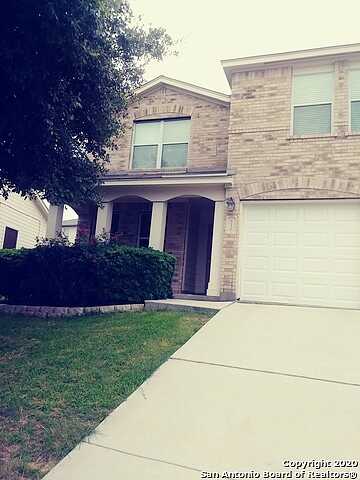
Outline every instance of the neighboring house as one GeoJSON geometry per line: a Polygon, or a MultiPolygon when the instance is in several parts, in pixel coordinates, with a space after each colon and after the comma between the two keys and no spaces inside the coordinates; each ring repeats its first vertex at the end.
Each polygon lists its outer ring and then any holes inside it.
{"type": "Polygon", "coordinates": [[[77,235],[78,221],[77,217],[76,219],[72,219],[64,220],[62,222],[62,232],[68,239],[70,243],[74,243],[77,235]]]}
{"type": "Polygon", "coordinates": [[[8,200],[0,196],[0,248],[29,248],[34,247],[36,243],[36,239],[45,237],[47,224],[48,210],[43,201],[38,198],[32,200],[23,198],[18,193],[10,193],[8,200]]]}
{"type": "MultiPolygon", "coordinates": [[[[91,235],[107,232],[126,244],[152,247],[172,253],[177,260],[173,286],[174,295],[194,294],[226,299],[350,307],[360,308],[360,44],[227,60],[222,63],[232,91],[230,96],[164,77],[159,77],[140,88],[136,102],[129,109],[124,136],[118,139],[119,149],[112,154],[110,169],[103,182],[104,207],[95,212],[92,208],[79,210],[79,229],[91,235]]],[[[61,207],[51,207],[54,229],[61,212],[61,207]]]]}

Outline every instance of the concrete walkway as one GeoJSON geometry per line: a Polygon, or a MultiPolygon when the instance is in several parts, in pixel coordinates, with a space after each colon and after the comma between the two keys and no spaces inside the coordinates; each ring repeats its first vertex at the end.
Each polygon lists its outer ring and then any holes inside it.
{"type": "Polygon", "coordinates": [[[46,476],[46,480],[75,480],[201,479],[203,471],[220,473],[224,471],[285,472],[289,478],[295,478],[296,469],[285,466],[284,461],[326,460],[333,463],[319,470],[312,466],[298,468],[300,473],[305,470],[304,478],[317,478],[308,476],[309,472],[360,472],[356,465],[342,468],[333,465],[336,460],[360,461],[360,311],[245,304],[233,304],[223,309],[165,363],[133,394],[99,425],[94,434],[76,448],[46,476]]]}

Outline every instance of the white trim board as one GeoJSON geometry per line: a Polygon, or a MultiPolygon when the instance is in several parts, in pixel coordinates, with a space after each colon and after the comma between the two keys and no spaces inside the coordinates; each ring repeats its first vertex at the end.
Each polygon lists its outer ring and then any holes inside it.
{"type": "Polygon", "coordinates": [[[221,63],[228,80],[231,86],[231,77],[232,73],[237,72],[267,68],[283,65],[291,65],[301,63],[299,62],[320,61],[327,60],[328,62],[339,57],[346,57],[355,60],[360,60],[360,43],[354,44],[333,46],[294,51],[244,57],[239,58],[222,60],[221,63]]]}
{"type": "Polygon", "coordinates": [[[161,75],[144,84],[144,85],[137,89],[136,94],[139,95],[144,93],[154,88],[162,85],[171,87],[186,91],[186,92],[198,95],[218,101],[225,104],[230,104],[230,95],[215,91],[202,87],[186,82],[178,80],[162,75],[161,75]]]}

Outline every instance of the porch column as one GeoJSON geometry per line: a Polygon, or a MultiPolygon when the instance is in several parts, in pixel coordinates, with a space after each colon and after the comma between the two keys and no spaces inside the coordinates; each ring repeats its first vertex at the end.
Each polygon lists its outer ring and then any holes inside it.
{"type": "Polygon", "coordinates": [[[212,244],[211,256],[210,275],[207,291],[207,296],[220,296],[221,272],[222,253],[223,245],[224,216],[224,211],[225,205],[224,201],[216,201],[215,203],[213,227],[212,244]]]}
{"type": "Polygon", "coordinates": [[[106,234],[106,236],[109,236],[111,231],[112,216],[113,210],[113,202],[104,202],[102,207],[98,207],[97,212],[95,235],[98,236],[106,234]]]}
{"type": "Polygon", "coordinates": [[[149,242],[149,246],[157,250],[163,251],[164,245],[165,233],[167,213],[167,201],[162,201],[160,202],[153,202],[152,207],[152,212],[151,221],[149,242]]]}
{"type": "Polygon", "coordinates": [[[46,236],[49,239],[53,239],[57,237],[61,234],[62,228],[62,221],[63,217],[64,205],[56,205],[50,204],[49,208],[47,225],[46,236]]]}

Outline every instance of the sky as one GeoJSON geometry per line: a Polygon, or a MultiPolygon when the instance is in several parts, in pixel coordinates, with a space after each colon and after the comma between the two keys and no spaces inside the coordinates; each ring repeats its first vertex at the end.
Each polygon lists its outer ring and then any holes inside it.
{"type": "Polygon", "coordinates": [[[331,0],[267,0],[224,0],[220,1],[206,0],[129,0],[134,14],[141,15],[144,23],[166,28],[167,32],[178,42],[177,49],[179,53],[177,57],[167,57],[162,63],[153,62],[146,68],[146,81],[161,74],[229,94],[229,88],[219,60],[247,56],[353,43],[360,43],[360,1],[350,0],[337,1],[331,0]]]}

